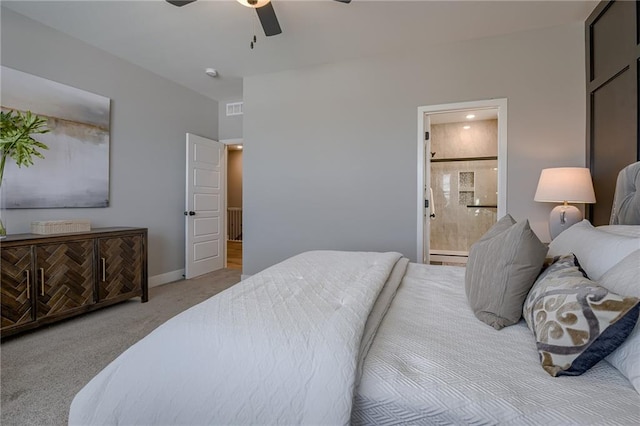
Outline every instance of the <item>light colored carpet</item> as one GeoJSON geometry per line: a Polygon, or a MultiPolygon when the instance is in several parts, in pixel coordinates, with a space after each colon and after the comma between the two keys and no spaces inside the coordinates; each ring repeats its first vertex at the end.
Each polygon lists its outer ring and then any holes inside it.
{"type": "Polygon", "coordinates": [[[0,373],[1,399],[1,422],[2,426],[25,425],[66,425],[68,420],[68,410],[74,396],[85,384],[122,352],[170,318],[192,306],[222,291],[240,281],[241,270],[224,269],[190,280],[184,280],[151,288],[149,301],[143,305],[137,298],[59,323],[7,339],[0,345],[1,367],[0,373]]]}

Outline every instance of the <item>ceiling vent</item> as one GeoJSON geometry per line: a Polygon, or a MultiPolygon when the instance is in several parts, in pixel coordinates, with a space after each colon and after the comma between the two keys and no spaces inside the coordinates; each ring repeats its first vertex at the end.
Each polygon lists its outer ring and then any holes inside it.
{"type": "Polygon", "coordinates": [[[237,102],[235,103],[230,103],[226,104],[226,116],[230,116],[243,115],[243,102],[237,102]]]}

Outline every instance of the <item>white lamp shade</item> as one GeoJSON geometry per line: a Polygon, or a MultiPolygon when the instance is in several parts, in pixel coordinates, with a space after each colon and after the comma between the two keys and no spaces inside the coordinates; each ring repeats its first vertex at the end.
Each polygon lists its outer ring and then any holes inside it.
{"type": "Polygon", "coordinates": [[[534,200],[540,202],[559,202],[582,203],[595,203],[596,200],[591,177],[590,172],[588,168],[569,167],[563,168],[550,168],[542,170],[535,195],[534,200]]]}

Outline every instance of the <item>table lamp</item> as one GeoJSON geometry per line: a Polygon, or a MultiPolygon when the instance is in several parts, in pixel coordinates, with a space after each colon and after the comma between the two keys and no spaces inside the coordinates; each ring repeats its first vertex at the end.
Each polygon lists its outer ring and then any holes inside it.
{"type": "Polygon", "coordinates": [[[550,212],[549,227],[551,238],[555,238],[563,231],[583,219],[583,215],[577,207],[567,204],[571,203],[596,203],[595,195],[589,168],[565,167],[561,168],[548,168],[542,170],[535,195],[534,200],[538,202],[560,202],[564,204],[557,206],[550,212]]]}

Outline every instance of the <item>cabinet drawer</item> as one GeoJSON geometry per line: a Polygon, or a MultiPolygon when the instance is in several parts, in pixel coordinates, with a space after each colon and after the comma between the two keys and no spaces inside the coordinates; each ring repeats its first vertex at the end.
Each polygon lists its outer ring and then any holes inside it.
{"type": "Polygon", "coordinates": [[[134,293],[140,294],[143,283],[143,234],[99,239],[99,260],[98,301],[113,299],[127,294],[134,293]]]}
{"type": "Polygon", "coordinates": [[[4,248],[0,250],[1,256],[1,308],[2,312],[1,317],[1,326],[3,330],[12,328],[33,321],[32,298],[32,290],[31,286],[33,278],[31,274],[32,262],[31,249],[28,245],[23,247],[4,248]]]}
{"type": "Polygon", "coordinates": [[[36,246],[36,279],[37,317],[40,319],[44,317],[65,314],[87,305],[94,303],[94,240],[86,240],[70,241],[60,244],[40,245],[36,246]]]}

